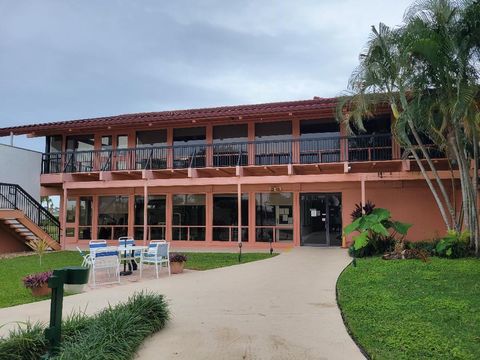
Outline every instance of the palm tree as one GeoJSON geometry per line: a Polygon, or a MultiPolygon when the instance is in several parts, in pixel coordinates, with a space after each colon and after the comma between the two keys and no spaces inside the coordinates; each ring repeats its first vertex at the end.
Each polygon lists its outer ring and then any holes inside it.
{"type": "MultiPolygon", "coordinates": [[[[436,202],[447,229],[461,230],[462,225],[472,233],[472,242],[478,255],[479,247],[479,231],[477,201],[478,176],[479,102],[479,41],[477,36],[479,31],[480,3],[473,1],[456,2],[447,0],[424,0],[415,2],[406,12],[403,26],[392,29],[383,24],[372,28],[372,34],[364,52],[360,57],[360,65],[353,73],[348,85],[353,96],[345,97],[340,104],[338,117],[348,125],[353,122],[361,129],[364,118],[372,113],[372,109],[380,103],[389,104],[395,117],[392,131],[398,142],[413,155],[436,202]],[[450,197],[430,155],[425,139],[434,144],[446,154],[452,169],[458,169],[462,196],[462,208],[460,212],[455,209],[455,200],[450,197]]],[[[455,194],[455,181],[452,170],[451,186],[455,194]]]]}

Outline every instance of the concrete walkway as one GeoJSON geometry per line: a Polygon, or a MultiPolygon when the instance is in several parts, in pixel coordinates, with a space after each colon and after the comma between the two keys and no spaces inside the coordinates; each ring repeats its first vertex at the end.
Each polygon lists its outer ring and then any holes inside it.
{"type": "MultiPolygon", "coordinates": [[[[363,359],[362,355],[345,330],[335,299],[335,283],[338,276],[349,260],[345,250],[330,248],[297,248],[271,259],[235,266],[200,272],[190,272],[179,275],[97,290],[65,298],[64,314],[76,308],[86,308],[88,312],[98,311],[109,302],[114,303],[125,299],[136,290],[147,289],[165,294],[169,300],[173,317],[166,328],[146,341],[138,352],[138,359],[363,359]]],[[[0,309],[0,323],[23,320],[29,317],[33,320],[48,321],[49,301],[0,309]]],[[[5,333],[6,326],[0,332],[5,333]]]]}

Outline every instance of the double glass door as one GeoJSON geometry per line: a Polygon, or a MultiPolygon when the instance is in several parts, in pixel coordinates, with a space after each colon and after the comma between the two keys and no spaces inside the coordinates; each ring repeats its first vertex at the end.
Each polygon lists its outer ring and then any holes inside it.
{"type": "Polygon", "coordinates": [[[301,209],[301,245],[322,246],[341,246],[342,240],[341,193],[305,193],[300,195],[301,209]]]}

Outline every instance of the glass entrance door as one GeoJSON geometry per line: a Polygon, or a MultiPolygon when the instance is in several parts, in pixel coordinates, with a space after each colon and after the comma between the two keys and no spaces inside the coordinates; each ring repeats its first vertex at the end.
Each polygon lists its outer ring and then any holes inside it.
{"type": "Polygon", "coordinates": [[[301,245],[324,246],[337,246],[341,245],[342,224],[341,217],[341,194],[333,193],[334,194],[324,193],[306,193],[300,195],[301,209],[301,245]]]}

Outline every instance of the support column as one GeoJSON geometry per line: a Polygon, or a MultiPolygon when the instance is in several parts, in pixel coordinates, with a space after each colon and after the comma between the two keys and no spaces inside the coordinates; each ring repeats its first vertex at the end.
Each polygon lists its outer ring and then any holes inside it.
{"type": "Polygon", "coordinates": [[[99,198],[97,195],[93,195],[92,198],[92,233],[91,231],[92,236],[91,240],[98,239],[98,208],[99,198]]]}
{"type": "Polygon", "coordinates": [[[294,225],[293,232],[294,236],[293,243],[294,246],[300,246],[301,242],[300,240],[301,234],[301,222],[300,224],[301,216],[301,212],[300,207],[301,209],[300,198],[300,192],[298,191],[294,191],[293,194],[293,227],[294,225]]]}
{"type": "Polygon", "coordinates": [[[148,234],[148,189],[147,182],[145,182],[144,185],[144,206],[143,213],[144,211],[143,218],[143,245],[146,246],[148,239],[149,241],[148,234]]]}

